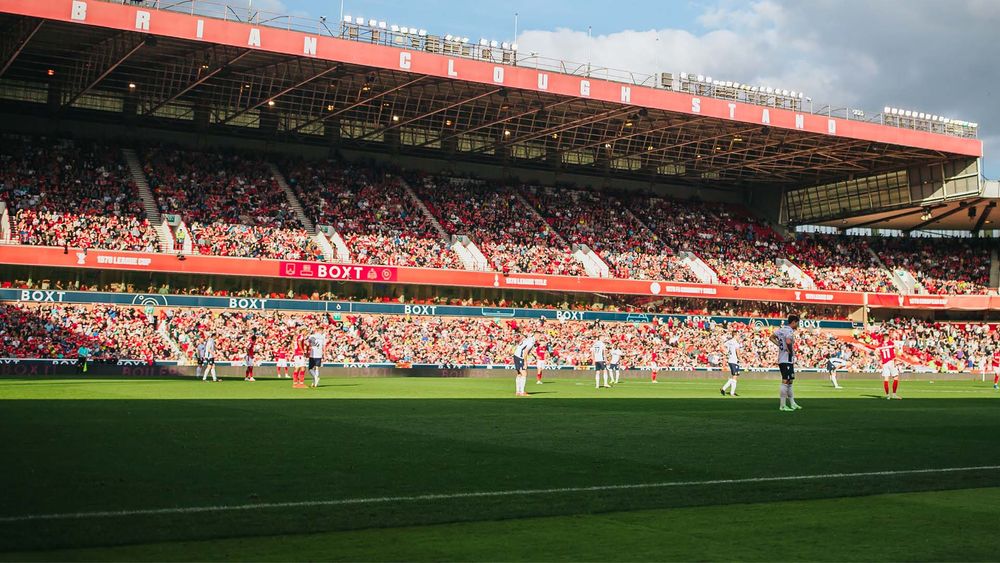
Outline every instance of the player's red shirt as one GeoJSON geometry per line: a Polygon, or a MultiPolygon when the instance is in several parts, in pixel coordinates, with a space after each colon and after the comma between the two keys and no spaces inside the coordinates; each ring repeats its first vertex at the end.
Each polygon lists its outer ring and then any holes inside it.
{"type": "Polygon", "coordinates": [[[294,351],[294,356],[303,356],[303,349],[300,342],[296,347],[294,351]]]}
{"type": "Polygon", "coordinates": [[[286,352],[282,351],[278,351],[276,354],[276,359],[280,360],[284,360],[288,358],[286,352]]]}
{"type": "Polygon", "coordinates": [[[896,358],[896,348],[894,343],[890,341],[887,341],[877,348],[878,355],[883,365],[890,363],[896,358]]]}
{"type": "Polygon", "coordinates": [[[658,354],[654,352],[652,353],[651,354],[651,363],[655,365],[657,363],[658,355],[658,354]]]}
{"type": "Polygon", "coordinates": [[[537,346],[536,349],[536,353],[537,359],[542,360],[546,359],[545,358],[546,350],[543,346],[537,346]]]}
{"type": "Polygon", "coordinates": [[[993,366],[997,368],[1000,368],[1000,351],[996,351],[993,355],[992,362],[993,366]]]}
{"type": "Polygon", "coordinates": [[[251,357],[254,356],[255,349],[256,345],[256,341],[250,341],[247,348],[246,354],[251,357]]]}

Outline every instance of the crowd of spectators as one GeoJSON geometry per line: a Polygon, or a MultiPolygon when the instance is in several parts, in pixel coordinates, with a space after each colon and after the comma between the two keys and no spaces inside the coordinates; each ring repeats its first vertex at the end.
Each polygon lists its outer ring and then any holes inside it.
{"type": "Polygon", "coordinates": [[[225,152],[198,152],[159,147],[145,151],[145,173],[161,212],[180,215],[186,221],[195,250],[203,254],[253,258],[319,260],[324,258],[308,233],[300,225],[284,191],[275,179],[271,170],[261,159],[225,152]]]}
{"type": "Polygon", "coordinates": [[[584,270],[549,225],[537,218],[510,189],[470,179],[442,177],[423,177],[412,180],[411,185],[430,211],[449,235],[466,235],[474,242],[487,260],[490,268],[503,273],[541,273],[561,275],[585,275],[584,270]]]}
{"type": "Polygon", "coordinates": [[[874,348],[883,336],[900,343],[904,355],[918,366],[928,371],[982,371],[991,369],[992,355],[1000,349],[1000,327],[993,323],[951,323],[928,321],[912,318],[895,318],[882,323],[876,331],[857,335],[857,340],[874,348]]]}
{"type": "Polygon", "coordinates": [[[909,271],[926,292],[932,294],[984,294],[989,292],[991,252],[987,242],[979,240],[965,239],[891,237],[874,237],[869,240],[883,262],[890,268],[909,271]]]}
{"type": "Polygon", "coordinates": [[[6,203],[11,220],[11,237],[20,244],[153,252],[158,247],[155,229],[147,221],[120,149],[87,142],[48,139],[3,134],[0,138],[0,200],[6,203]]]}
{"type": "Polygon", "coordinates": [[[795,240],[788,245],[788,251],[791,260],[807,274],[811,276],[819,289],[834,290],[893,293],[897,291],[890,274],[870,251],[867,239],[859,237],[840,236],[816,233],[799,233],[795,240]]]}
{"type": "Polygon", "coordinates": [[[0,333],[0,357],[13,358],[77,358],[80,347],[87,347],[93,359],[139,359],[147,361],[172,359],[174,355],[170,346],[157,332],[156,318],[151,311],[135,307],[107,305],[43,305],[18,303],[0,305],[0,326],[5,327],[0,333]]]}
{"type": "MultiPolygon", "coordinates": [[[[552,365],[590,366],[592,342],[599,338],[623,350],[626,367],[645,367],[654,363],[665,369],[718,368],[724,365],[722,343],[733,334],[745,342],[741,360],[748,367],[771,366],[775,352],[767,337],[773,329],[736,322],[724,324],[703,318],[676,319],[640,324],[565,320],[531,321],[508,319],[406,316],[214,310],[199,308],[145,307],[20,304],[0,307],[0,319],[15,328],[0,336],[3,357],[40,357],[73,358],[82,344],[93,350],[93,357],[192,360],[195,347],[210,334],[216,340],[219,361],[242,361],[250,337],[255,334],[260,347],[256,357],[261,361],[273,361],[281,351],[290,356],[297,340],[319,329],[330,335],[326,361],[349,363],[509,364],[512,349],[524,336],[524,331],[539,328],[543,331],[542,344],[550,348],[552,365]],[[169,343],[156,331],[158,327],[167,333],[184,356],[178,358],[169,343]]],[[[830,334],[811,329],[799,332],[798,356],[801,367],[821,367],[827,355],[845,346],[830,334]]],[[[868,369],[870,360],[860,348],[852,365],[855,369],[868,369]]]]}
{"type": "Polygon", "coordinates": [[[442,238],[430,219],[404,189],[400,177],[376,166],[349,165],[333,161],[313,162],[289,161],[283,167],[290,185],[316,225],[330,225],[341,235],[350,254],[351,263],[462,269],[460,258],[442,238]]]}
{"type": "Polygon", "coordinates": [[[629,209],[667,245],[678,252],[689,251],[702,259],[717,275],[720,283],[732,285],[757,286],[795,287],[799,285],[779,268],[776,259],[784,257],[784,240],[766,224],[731,206],[690,201],[680,202],[660,197],[634,197],[629,200],[629,209]]]}
{"type": "Polygon", "coordinates": [[[680,261],[671,248],[637,221],[621,201],[619,197],[598,192],[564,188],[542,187],[528,187],[523,190],[525,196],[541,213],[545,220],[571,244],[586,244],[608,265],[610,276],[621,278],[697,282],[696,278],[689,268],[680,261]]]}

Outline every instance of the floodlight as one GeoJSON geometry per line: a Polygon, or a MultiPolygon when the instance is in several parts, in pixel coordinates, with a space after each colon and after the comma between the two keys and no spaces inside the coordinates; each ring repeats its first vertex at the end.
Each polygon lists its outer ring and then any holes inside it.
{"type": "Polygon", "coordinates": [[[494,40],[491,40],[489,44],[491,48],[497,48],[498,46],[498,42],[494,40]]]}
{"type": "Polygon", "coordinates": [[[699,75],[701,74],[697,75],[697,81],[702,82],[704,82],[705,78],[704,75],[699,75]]]}
{"type": "Polygon", "coordinates": [[[352,23],[353,23],[353,18],[349,15],[345,15],[344,18],[344,22],[349,24],[352,23]]]}
{"type": "Polygon", "coordinates": [[[505,50],[509,50],[509,45],[506,41],[501,44],[501,48],[505,50]]]}
{"type": "Polygon", "coordinates": [[[359,16],[359,17],[356,18],[355,23],[359,25],[363,25],[364,23],[364,18],[359,16]]]}
{"type": "Polygon", "coordinates": [[[422,37],[427,35],[427,31],[425,29],[420,29],[417,33],[419,34],[417,35],[422,37]]]}
{"type": "Polygon", "coordinates": [[[377,20],[373,19],[369,19],[368,22],[368,26],[371,27],[376,27],[377,25],[377,20]]]}
{"type": "Polygon", "coordinates": [[[394,24],[392,26],[391,24],[390,30],[395,33],[401,32],[400,31],[400,27],[398,25],[394,24]]]}
{"type": "Polygon", "coordinates": [[[446,40],[444,41],[451,41],[453,40],[453,36],[451,34],[447,34],[444,39],[446,40]]]}
{"type": "Polygon", "coordinates": [[[483,47],[487,47],[488,45],[488,41],[485,39],[480,39],[479,41],[479,45],[483,47]]]}
{"type": "Polygon", "coordinates": [[[768,95],[769,94],[773,93],[773,88],[769,87],[767,87],[765,91],[768,95]]]}
{"type": "Polygon", "coordinates": [[[383,30],[385,30],[387,27],[387,23],[384,21],[379,21],[378,23],[378,27],[383,30]]]}
{"type": "Polygon", "coordinates": [[[467,37],[463,37],[461,41],[464,45],[465,44],[469,43],[469,38],[467,37]]]}
{"type": "Polygon", "coordinates": [[[518,51],[518,44],[514,43],[511,46],[511,50],[514,51],[518,51]]]}
{"type": "Polygon", "coordinates": [[[400,32],[404,34],[409,34],[410,32],[410,28],[404,26],[400,28],[400,32]]]}
{"type": "Polygon", "coordinates": [[[681,80],[687,80],[688,78],[688,74],[685,72],[681,72],[680,75],[681,80]]]}

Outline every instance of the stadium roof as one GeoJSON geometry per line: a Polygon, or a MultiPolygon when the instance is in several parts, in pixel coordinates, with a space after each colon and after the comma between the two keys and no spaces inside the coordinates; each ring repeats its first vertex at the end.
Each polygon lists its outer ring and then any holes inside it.
{"type": "Polygon", "coordinates": [[[981,157],[982,145],[971,130],[934,121],[892,118],[901,127],[882,124],[889,118],[811,113],[794,100],[721,89],[706,96],[670,90],[648,78],[562,65],[555,70],[518,54],[513,46],[480,45],[431,35],[422,30],[394,31],[375,22],[354,24],[251,15],[252,23],[241,21],[236,10],[206,1],[147,2],[169,10],[95,0],[0,0],[0,29],[4,29],[0,58],[0,79],[9,84],[46,87],[48,108],[133,109],[140,120],[189,124],[200,120],[234,134],[267,135],[322,144],[334,136],[342,146],[397,146],[401,152],[484,162],[506,162],[519,167],[563,168],[568,171],[659,178],[662,182],[720,186],[772,185],[807,186],[929,164],[981,157]]]}

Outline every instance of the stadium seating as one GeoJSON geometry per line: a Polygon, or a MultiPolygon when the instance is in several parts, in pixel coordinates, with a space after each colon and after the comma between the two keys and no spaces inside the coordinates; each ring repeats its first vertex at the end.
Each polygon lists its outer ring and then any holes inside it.
{"type": "Polygon", "coordinates": [[[119,149],[85,142],[61,141],[4,134],[0,139],[0,201],[4,201],[10,209],[12,238],[20,244],[153,252],[158,248],[155,229],[146,220],[137,194],[119,149]]]}
{"type": "Polygon", "coordinates": [[[463,269],[459,258],[439,235],[431,222],[402,187],[400,178],[376,167],[349,166],[331,161],[312,163],[295,161],[285,163],[283,167],[290,184],[316,225],[331,225],[342,236],[354,263],[422,267],[463,269]]]}
{"type": "Polygon", "coordinates": [[[0,333],[0,357],[13,358],[77,358],[80,346],[88,346],[94,359],[116,359],[165,360],[174,357],[171,348],[156,332],[156,318],[137,308],[108,305],[83,306],[73,305],[42,306],[23,304],[1,304],[0,309],[0,324],[6,328],[0,333]]]}
{"type": "Polygon", "coordinates": [[[547,222],[572,244],[586,244],[605,261],[613,277],[637,279],[649,279],[696,282],[697,278],[674,254],[671,248],[637,222],[620,200],[625,194],[612,195],[590,191],[561,188],[528,187],[524,189],[525,196],[541,213],[547,222]]]}
{"type": "Polygon", "coordinates": [[[187,224],[196,251],[201,254],[252,258],[322,260],[322,254],[295,217],[284,192],[273,178],[271,170],[259,159],[218,152],[193,152],[161,147],[148,150],[145,154],[145,172],[161,212],[181,215],[187,224]]]}
{"type": "MultiPolygon", "coordinates": [[[[164,308],[153,314],[134,307],[109,306],[19,305],[0,306],[0,319],[17,328],[0,336],[3,357],[41,357],[74,358],[81,343],[93,349],[95,357],[147,359],[192,359],[195,344],[209,334],[215,337],[220,361],[242,362],[250,335],[258,336],[257,360],[272,361],[278,351],[293,352],[295,340],[319,328],[331,335],[326,352],[326,361],[352,363],[381,362],[406,362],[457,365],[510,363],[510,350],[522,338],[524,329],[540,326],[536,321],[446,317],[302,314],[277,311],[215,311],[199,308],[164,308]],[[155,330],[161,326],[187,358],[177,358],[171,347],[155,330]]],[[[721,343],[730,334],[736,334],[745,342],[743,361],[746,366],[770,366],[775,352],[767,338],[771,329],[739,323],[719,324],[704,318],[684,321],[676,319],[644,325],[571,321],[542,323],[543,341],[552,347],[552,365],[589,366],[591,344],[599,335],[625,351],[623,363],[627,366],[648,366],[655,351],[660,367],[674,369],[723,366],[721,343]]],[[[821,367],[827,354],[844,346],[827,334],[801,330],[798,347],[801,367],[821,367]]],[[[860,349],[852,360],[854,369],[872,369],[872,357],[860,349]]]]}
{"type": "Polygon", "coordinates": [[[908,270],[928,294],[983,294],[989,292],[990,262],[990,249],[985,241],[966,239],[879,237],[871,240],[879,256],[889,268],[908,270]]]}
{"type": "Polygon", "coordinates": [[[806,273],[813,278],[818,288],[830,290],[885,292],[893,293],[897,291],[889,272],[879,264],[875,256],[871,253],[866,239],[857,237],[800,233],[796,240],[789,244],[788,250],[792,260],[806,273]]]}
{"type": "Polygon", "coordinates": [[[414,178],[411,185],[449,235],[467,235],[478,247],[494,270],[506,273],[542,273],[564,275],[585,275],[582,267],[547,224],[541,221],[523,205],[510,189],[466,179],[438,177],[414,178]]]}
{"type": "Polygon", "coordinates": [[[663,244],[678,251],[691,251],[716,271],[720,283],[735,285],[795,287],[795,282],[782,272],[775,261],[784,256],[784,243],[778,234],[765,224],[730,206],[695,202],[680,202],[658,197],[642,197],[629,200],[629,209],[662,240],[663,244]]]}
{"type": "MultiPolygon", "coordinates": [[[[988,368],[988,360],[1000,346],[1000,331],[996,325],[981,323],[943,323],[910,318],[895,318],[882,323],[881,328],[894,340],[901,342],[903,353],[919,362],[923,368],[933,371],[969,371],[988,368]]],[[[860,334],[858,340],[872,347],[876,346],[877,340],[870,334],[860,334]]]]}

